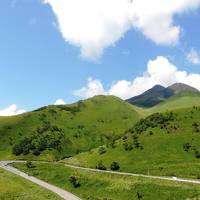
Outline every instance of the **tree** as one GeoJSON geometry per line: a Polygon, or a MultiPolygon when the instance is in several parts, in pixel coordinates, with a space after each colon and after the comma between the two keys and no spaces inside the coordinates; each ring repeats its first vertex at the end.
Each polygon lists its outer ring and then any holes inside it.
{"type": "Polygon", "coordinates": [[[112,162],[114,163],[111,163],[110,169],[114,171],[116,171],[120,169],[120,167],[118,163],[116,162],[112,162]]]}

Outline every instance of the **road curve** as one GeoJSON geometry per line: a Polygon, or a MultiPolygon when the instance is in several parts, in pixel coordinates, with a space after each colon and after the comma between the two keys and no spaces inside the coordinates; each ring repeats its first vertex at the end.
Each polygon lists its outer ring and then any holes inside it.
{"type": "Polygon", "coordinates": [[[196,184],[200,184],[200,180],[188,179],[184,178],[172,177],[156,176],[140,174],[129,173],[125,172],[121,172],[105,170],[101,170],[89,168],[82,167],[66,164],[64,165],[67,167],[69,167],[75,169],[79,169],[89,171],[103,173],[113,174],[129,176],[140,177],[153,179],[164,180],[179,182],[191,183],[196,184]]]}
{"type": "Polygon", "coordinates": [[[80,198],[67,191],[64,190],[53,185],[36,178],[25,173],[9,165],[10,163],[17,162],[25,162],[23,161],[0,161],[0,168],[2,168],[12,173],[22,177],[30,181],[47,189],[55,193],[65,200],[81,200],[80,198]]]}

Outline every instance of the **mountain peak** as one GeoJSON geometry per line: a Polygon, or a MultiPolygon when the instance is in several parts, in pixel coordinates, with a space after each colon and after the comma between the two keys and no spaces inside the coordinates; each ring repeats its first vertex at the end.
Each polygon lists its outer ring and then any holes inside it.
{"type": "Polygon", "coordinates": [[[198,92],[200,91],[195,88],[185,84],[181,83],[176,83],[168,87],[169,89],[173,90],[173,91],[175,94],[183,92],[198,92]]]}

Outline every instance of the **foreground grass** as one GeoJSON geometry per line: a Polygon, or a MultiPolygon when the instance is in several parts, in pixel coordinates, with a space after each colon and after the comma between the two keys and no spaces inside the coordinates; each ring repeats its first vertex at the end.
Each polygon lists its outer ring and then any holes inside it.
{"type": "Polygon", "coordinates": [[[47,190],[44,189],[22,178],[12,174],[2,169],[0,169],[0,199],[3,200],[47,200],[45,199],[52,200],[57,200],[62,199],[55,195],[47,190]]]}
{"type": "Polygon", "coordinates": [[[25,164],[15,163],[14,166],[21,170],[26,172],[41,179],[51,183],[69,191],[79,196],[84,200],[135,200],[140,199],[145,200],[171,200],[175,199],[178,200],[195,199],[200,197],[200,186],[195,185],[191,184],[182,183],[178,183],[171,181],[156,180],[140,178],[141,177],[130,177],[119,175],[109,174],[105,174],[93,172],[88,172],[83,170],[77,169],[72,169],[67,167],[62,164],[42,164],[37,163],[34,168],[29,169],[25,164]],[[75,176],[80,184],[80,187],[74,188],[72,184],[69,181],[70,176],[75,176]]]}

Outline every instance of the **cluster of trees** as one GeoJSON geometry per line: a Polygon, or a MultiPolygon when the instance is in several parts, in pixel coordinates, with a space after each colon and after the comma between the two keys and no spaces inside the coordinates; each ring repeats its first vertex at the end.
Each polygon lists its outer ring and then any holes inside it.
{"type": "Polygon", "coordinates": [[[32,153],[37,156],[41,154],[41,152],[45,151],[47,149],[54,149],[59,151],[60,152],[62,148],[61,145],[62,142],[65,138],[65,136],[62,130],[56,126],[51,126],[50,123],[45,123],[42,127],[38,127],[36,131],[29,137],[26,137],[19,141],[13,148],[13,154],[15,154],[17,156],[22,154],[25,155],[32,153]]]}
{"type": "MultiPolygon", "coordinates": [[[[110,164],[110,169],[114,171],[118,171],[120,169],[120,165],[116,162],[115,161],[110,164]]],[[[96,168],[96,169],[103,170],[107,170],[107,167],[103,164],[102,160],[100,160],[97,165],[96,168]]]]}
{"type": "MultiPolygon", "coordinates": [[[[133,128],[130,129],[126,132],[129,132],[133,134],[140,134],[144,132],[150,128],[154,128],[159,127],[160,129],[164,129],[169,130],[167,129],[172,128],[176,130],[179,127],[177,126],[170,126],[170,122],[175,121],[177,115],[172,112],[168,112],[166,113],[155,113],[149,116],[144,119],[142,119],[137,123],[135,124],[133,128]]],[[[150,135],[152,135],[151,133],[150,135]]]]}
{"type": "Polygon", "coordinates": [[[139,139],[138,135],[134,134],[133,133],[132,138],[134,140],[130,141],[132,140],[128,139],[127,135],[125,138],[125,136],[123,137],[124,143],[123,142],[124,150],[126,151],[130,151],[134,149],[134,148],[138,149],[139,147],[142,151],[144,149],[139,140],[139,139]]]}

